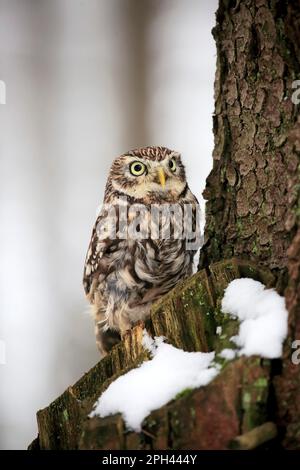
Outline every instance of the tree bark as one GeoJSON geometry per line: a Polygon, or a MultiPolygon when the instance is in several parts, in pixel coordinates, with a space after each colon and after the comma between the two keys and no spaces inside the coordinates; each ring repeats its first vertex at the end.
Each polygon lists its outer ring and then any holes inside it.
{"type": "Polygon", "coordinates": [[[258,260],[274,269],[283,270],[287,264],[287,250],[295,233],[296,214],[293,210],[297,201],[295,174],[298,166],[298,156],[293,144],[292,131],[297,122],[298,108],[292,103],[291,96],[294,91],[291,84],[300,74],[299,53],[296,44],[299,27],[296,12],[299,20],[300,4],[287,6],[285,1],[247,0],[242,2],[221,0],[216,16],[217,24],[213,31],[217,47],[217,67],[215,83],[215,104],[214,125],[215,145],[213,154],[214,166],[208,178],[204,195],[207,200],[207,219],[205,233],[205,241],[200,262],[201,266],[233,255],[258,260]]]}
{"type": "Polygon", "coordinates": [[[270,268],[277,279],[277,287],[280,292],[284,292],[289,313],[289,336],[285,346],[282,374],[274,380],[277,395],[278,419],[285,433],[284,442],[285,447],[300,448],[300,368],[291,362],[291,342],[295,339],[300,339],[300,212],[299,195],[300,123],[299,105],[293,103],[293,82],[300,78],[300,2],[279,0],[220,0],[216,16],[217,24],[213,31],[217,48],[217,68],[215,82],[215,111],[213,120],[215,141],[213,169],[208,177],[204,196],[207,200],[206,213],[205,239],[198,268],[206,267],[209,263],[233,256],[252,260],[270,268]]]}

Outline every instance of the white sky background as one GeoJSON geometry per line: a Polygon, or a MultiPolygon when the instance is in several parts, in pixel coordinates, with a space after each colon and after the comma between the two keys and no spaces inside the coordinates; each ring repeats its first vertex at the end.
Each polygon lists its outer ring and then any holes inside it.
{"type": "Polygon", "coordinates": [[[93,365],[98,359],[93,332],[92,320],[88,315],[81,282],[84,259],[97,207],[101,201],[107,173],[112,159],[126,150],[141,145],[165,145],[182,152],[192,189],[199,198],[211,167],[212,139],[213,85],[215,62],[215,46],[210,33],[218,1],[184,0],[0,0],[0,79],[7,83],[7,104],[0,106],[0,338],[6,344],[6,365],[0,365],[0,448],[25,448],[36,435],[36,410],[45,406],[93,365]]]}
{"type": "Polygon", "coordinates": [[[213,85],[216,62],[214,41],[211,34],[211,30],[214,25],[214,14],[217,8],[217,0],[206,2],[202,0],[191,0],[185,1],[164,0],[155,2],[157,7],[154,11],[148,30],[149,38],[148,58],[150,66],[146,76],[148,95],[147,106],[148,126],[151,142],[156,142],[181,152],[186,166],[188,180],[191,188],[202,204],[201,195],[205,185],[205,180],[212,166],[212,160],[211,156],[213,145],[212,123],[213,101],[213,85]]]}

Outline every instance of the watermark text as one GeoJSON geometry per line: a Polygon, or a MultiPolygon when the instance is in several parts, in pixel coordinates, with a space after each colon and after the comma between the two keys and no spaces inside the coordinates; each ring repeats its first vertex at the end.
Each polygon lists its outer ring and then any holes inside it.
{"type": "Polygon", "coordinates": [[[6,345],[4,341],[2,340],[0,340],[0,365],[5,365],[6,363],[6,345]]]}
{"type": "Polygon", "coordinates": [[[5,105],[6,103],[6,85],[4,81],[2,80],[0,80],[0,104],[1,104],[5,105]]]}

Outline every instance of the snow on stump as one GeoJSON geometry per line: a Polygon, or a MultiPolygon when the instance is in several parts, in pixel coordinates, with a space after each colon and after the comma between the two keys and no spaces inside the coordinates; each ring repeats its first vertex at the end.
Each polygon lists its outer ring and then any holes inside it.
{"type": "Polygon", "coordinates": [[[167,405],[151,413],[143,422],[141,432],[137,433],[128,431],[120,415],[104,418],[91,418],[84,423],[79,448],[84,449],[102,449],[106,450],[119,449],[133,450],[138,449],[206,449],[227,449],[231,441],[240,434],[248,431],[264,423],[267,419],[267,405],[269,397],[269,382],[270,364],[268,360],[262,360],[256,357],[239,359],[226,365],[222,372],[208,385],[192,391],[188,390],[167,405]]]}
{"type": "Polygon", "coordinates": [[[269,397],[269,385],[270,361],[255,357],[241,358],[230,362],[228,357],[223,360],[225,365],[221,373],[210,383],[204,387],[193,390],[187,390],[176,399],[152,413],[144,420],[141,432],[137,433],[128,431],[120,415],[103,418],[87,418],[95,402],[112,381],[134,368],[149,358],[149,352],[142,345],[143,331],[145,327],[151,336],[164,336],[167,342],[177,348],[190,352],[196,351],[203,352],[216,351],[216,353],[233,346],[231,338],[239,331],[237,320],[221,312],[221,302],[225,289],[232,280],[243,277],[249,277],[261,281],[268,287],[274,286],[275,279],[271,273],[255,264],[233,259],[217,263],[181,282],[169,293],[153,306],[150,320],[144,324],[137,325],[108,355],[71,387],[46,408],[37,413],[39,435],[30,448],[51,449],[123,449],[154,448],[158,449],[177,448],[203,449],[226,448],[233,438],[265,422],[267,418],[267,404],[269,397]]]}

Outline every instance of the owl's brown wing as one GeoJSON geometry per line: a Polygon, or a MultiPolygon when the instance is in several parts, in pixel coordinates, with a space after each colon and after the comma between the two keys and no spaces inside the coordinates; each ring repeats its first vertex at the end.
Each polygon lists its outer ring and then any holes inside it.
{"type": "Polygon", "coordinates": [[[194,194],[193,194],[189,188],[188,189],[184,202],[184,203],[190,205],[191,211],[191,218],[187,218],[189,220],[184,222],[189,224],[186,227],[186,237],[189,242],[193,248],[192,251],[195,252],[200,248],[201,242],[201,238],[200,215],[200,208],[198,200],[194,194]]]}
{"type": "Polygon", "coordinates": [[[90,293],[93,280],[97,277],[99,284],[105,279],[109,271],[110,264],[109,261],[109,254],[114,252],[118,247],[119,240],[117,239],[112,234],[109,226],[111,222],[107,216],[107,212],[102,211],[98,217],[94,225],[91,238],[85,261],[83,279],[83,284],[87,297],[90,293]],[[107,235],[103,235],[103,230],[106,230],[107,235]]]}

